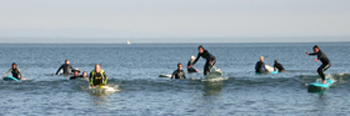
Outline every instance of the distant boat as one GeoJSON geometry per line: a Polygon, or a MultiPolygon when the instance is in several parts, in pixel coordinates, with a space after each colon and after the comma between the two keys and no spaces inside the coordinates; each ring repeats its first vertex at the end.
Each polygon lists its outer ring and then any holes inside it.
{"type": "Polygon", "coordinates": [[[127,44],[128,45],[132,44],[131,43],[128,39],[127,44]]]}

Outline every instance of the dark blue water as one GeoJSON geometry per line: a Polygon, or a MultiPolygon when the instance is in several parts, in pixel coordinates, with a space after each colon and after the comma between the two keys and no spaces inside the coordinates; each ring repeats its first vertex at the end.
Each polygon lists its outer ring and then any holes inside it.
{"type": "MultiPolygon", "coordinates": [[[[263,44],[204,44],[205,48],[217,58],[216,67],[221,69],[226,79],[214,82],[201,80],[203,74],[186,74],[191,78],[184,80],[171,80],[167,78],[159,78],[159,74],[171,74],[176,68],[176,63],[182,63],[186,65],[191,55],[197,55],[197,48],[199,44],[135,44],[131,45],[115,44],[62,44],[58,45],[52,44],[20,44],[0,45],[0,73],[4,74],[11,66],[12,62],[16,62],[22,73],[29,81],[16,82],[0,81],[0,111],[0,115],[347,115],[350,111],[350,106],[348,90],[350,76],[349,71],[350,43],[318,43],[321,49],[329,58],[332,62],[332,66],[326,72],[328,77],[333,77],[337,81],[331,88],[323,93],[307,93],[307,84],[315,81],[318,77],[316,70],[321,63],[313,60],[316,56],[308,56],[304,52],[312,52],[312,46],[317,43],[265,43],[263,44]],[[90,72],[96,63],[101,64],[101,68],[105,70],[109,78],[108,85],[113,86],[118,86],[120,91],[104,96],[95,96],[86,91],[87,83],[77,81],[69,81],[67,77],[53,75],[66,58],[70,60],[72,66],[84,71],[90,72]],[[255,75],[254,67],[260,56],[265,56],[265,63],[272,65],[274,60],[278,60],[290,71],[274,75],[255,75]]],[[[194,67],[202,71],[205,61],[201,58],[194,67]]]]}

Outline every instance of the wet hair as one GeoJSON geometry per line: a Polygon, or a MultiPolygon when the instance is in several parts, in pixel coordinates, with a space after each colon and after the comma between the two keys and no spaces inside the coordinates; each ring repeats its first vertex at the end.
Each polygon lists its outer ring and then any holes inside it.
{"type": "Polygon", "coordinates": [[[182,65],[182,63],[178,63],[177,66],[180,67],[178,66],[182,65]]]}
{"type": "Polygon", "coordinates": [[[12,66],[17,64],[14,62],[13,61],[12,66]]]}
{"type": "Polygon", "coordinates": [[[198,49],[202,48],[204,51],[204,48],[201,44],[198,48],[198,49]]]}
{"type": "Polygon", "coordinates": [[[318,45],[316,45],[312,48],[316,49],[315,48],[319,49],[318,45]]]}
{"type": "Polygon", "coordinates": [[[278,63],[278,61],[276,60],[274,60],[274,63],[278,63]]]}

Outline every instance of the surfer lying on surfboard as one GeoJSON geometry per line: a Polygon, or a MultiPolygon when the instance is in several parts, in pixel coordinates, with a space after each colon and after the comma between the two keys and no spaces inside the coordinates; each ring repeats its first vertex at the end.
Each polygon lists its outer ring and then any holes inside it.
{"type": "Polygon", "coordinates": [[[317,45],[316,44],[313,48],[314,53],[305,52],[307,53],[305,54],[312,55],[317,55],[317,58],[315,58],[316,63],[319,59],[322,63],[322,64],[317,70],[318,73],[321,77],[324,85],[326,82],[324,71],[325,71],[331,66],[331,62],[330,61],[325,54],[321,51],[317,45]]]}
{"type": "Polygon", "coordinates": [[[101,69],[99,64],[96,64],[95,66],[95,70],[91,71],[89,80],[90,84],[91,87],[100,86],[107,85],[107,82],[108,78],[104,71],[104,70],[101,69]]]}
{"type": "Polygon", "coordinates": [[[13,77],[18,78],[16,79],[20,80],[22,79],[22,75],[19,68],[16,66],[16,63],[12,63],[12,68],[9,69],[3,77],[4,78],[11,72],[13,77]]]}
{"type": "Polygon", "coordinates": [[[182,69],[183,65],[180,63],[178,63],[177,67],[178,65],[178,69],[173,72],[171,78],[171,79],[175,78],[176,79],[182,79],[182,78],[186,79],[185,73],[182,69]]]}
{"type": "Polygon", "coordinates": [[[188,66],[188,68],[191,68],[199,59],[201,57],[205,59],[206,59],[206,61],[203,72],[205,76],[206,75],[209,73],[210,73],[210,71],[211,67],[215,65],[216,61],[216,58],[206,50],[204,48],[201,44],[198,48],[199,53],[198,54],[195,60],[192,65],[188,66]]]}

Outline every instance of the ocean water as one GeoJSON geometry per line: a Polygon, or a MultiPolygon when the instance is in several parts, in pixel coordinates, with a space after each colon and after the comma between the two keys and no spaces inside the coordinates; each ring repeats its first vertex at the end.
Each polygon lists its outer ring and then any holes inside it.
{"type": "MultiPolygon", "coordinates": [[[[130,45],[118,44],[10,44],[0,44],[0,73],[4,74],[11,66],[12,62],[16,62],[25,78],[31,80],[18,82],[0,81],[0,115],[111,115],[181,115],[204,115],[215,116],[238,115],[348,115],[350,111],[349,93],[350,65],[350,43],[252,43],[250,44],[202,44],[205,48],[217,58],[216,67],[222,69],[224,79],[219,81],[202,81],[203,73],[187,74],[188,79],[180,80],[172,80],[168,78],[159,78],[159,74],[171,74],[176,68],[177,62],[186,65],[191,55],[197,55],[197,48],[199,44],[134,44],[130,45]],[[109,77],[108,85],[118,87],[118,91],[111,94],[98,96],[90,94],[86,89],[88,83],[77,80],[70,81],[67,77],[53,75],[66,59],[70,60],[72,66],[88,72],[92,71],[95,64],[99,63],[109,77]],[[312,52],[312,47],[316,44],[320,45],[321,50],[331,59],[332,65],[326,72],[327,76],[336,79],[335,84],[323,93],[307,93],[307,84],[315,81],[318,77],[316,70],[321,63],[313,60],[317,56],[308,56],[304,52],[312,52]],[[265,64],[273,65],[273,60],[278,60],[289,71],[273,75],[255,75],[254,67],[260,56],[265,56],[265,64]]],[[[202,71],[205,61],[201,58],[194,67],[202,71]]]]}

